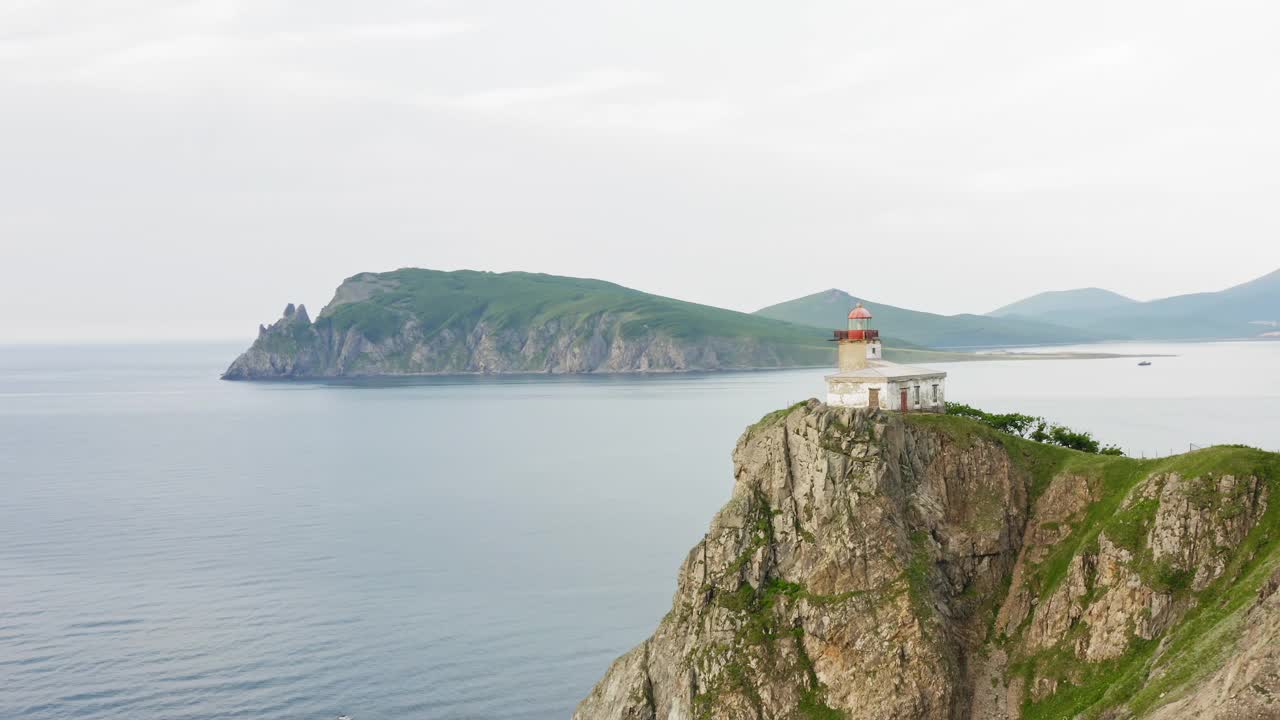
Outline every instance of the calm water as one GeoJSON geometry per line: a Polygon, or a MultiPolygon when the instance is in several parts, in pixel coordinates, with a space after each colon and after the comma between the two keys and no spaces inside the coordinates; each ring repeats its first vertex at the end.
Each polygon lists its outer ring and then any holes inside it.
{"type": "MultiPolygon", "coordinates": [[[[237,351],[234,345],[141,348],[0,348],[0,718],[329,718],[343,711],[358,720],[414,718],[565,718],[614,657],[646,636],[669,606],[675,570],[732,487],[728,452],[744,426],[771,410],[818,393],[823,370],[671,377],[431,382],[366,386],[223,383],[215,375],[237,351]]],[[[1120,351],[1178,353],[1141,369],[1134,360],[988,362],[948,365],[951,398],[993,409],[1043,413],[1141,453],[1163,454],[1191,443],[1238,442],[1280,448],[1280,342],[1167,346],[1119,346],[1120,351]]]]}

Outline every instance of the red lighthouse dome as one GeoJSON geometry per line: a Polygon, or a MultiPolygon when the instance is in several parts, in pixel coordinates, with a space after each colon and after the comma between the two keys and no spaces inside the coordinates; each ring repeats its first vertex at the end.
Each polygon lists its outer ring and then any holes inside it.
{"type": "Polygon", "coordinates": [[[871,340],[877,337],[878,333],[870,327],[871,312],[860,303],[848,314],[848,329],[843,338],[850,340],[871,340]]]}

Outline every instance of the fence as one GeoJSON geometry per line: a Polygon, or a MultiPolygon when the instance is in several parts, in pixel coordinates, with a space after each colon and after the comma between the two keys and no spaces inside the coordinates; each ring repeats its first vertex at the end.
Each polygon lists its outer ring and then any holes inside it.
{"type": "MultiPolygon", "coordinates": [[[[1202,445],[1189,442],[1187,452],[1193,452],[1213,447],[1212,445],[1202,445]]],[[[1170,457],[1180,452],[1170,447],[1166,455],[1153,454],[1149,457],[1153,459],[1163,457],[1170,457]]],[[[1144,451],[1140,453],[1139,457],[1147,460],[1148,456],[1144,451]]],[[[1269,450],[1273,452],[1280,454],[1280,449],[1275,450],[1269,450]]]]}

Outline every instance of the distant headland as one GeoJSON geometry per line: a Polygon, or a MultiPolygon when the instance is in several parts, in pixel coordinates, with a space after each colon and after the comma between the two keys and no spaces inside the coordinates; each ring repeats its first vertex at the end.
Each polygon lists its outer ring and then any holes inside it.
{"type": "Polygon", "coordinates": [[[313,322],[304,307],[289,305],[280,319],[268,327],[261,327],[255,344],[230,365],[223,377],[230,380],[291,379],[396,375],[535,373],[612,373],[774,368],[829,365],[833,350],[821,331],[787,322],[649,294],[604,281],[519,272],[502,273],[403,269],[391,272],[358,274],[345,280],[313,322]]]}

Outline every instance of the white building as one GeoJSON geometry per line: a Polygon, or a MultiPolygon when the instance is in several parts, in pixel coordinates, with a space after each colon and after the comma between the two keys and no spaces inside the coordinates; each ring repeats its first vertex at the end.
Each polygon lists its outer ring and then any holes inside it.
{"type": "Polygon", "coordinates": [[[871,313],[859,303],[849,314],[848,330],[835,330],[834,339],[837,343],[838,373],[826,376],[828,405],[863,408],[876,408],[908,412],[943,412],[945,407],[945,373],[927,368],[883,361],[878,330],[870,328],[871,313]]]}

